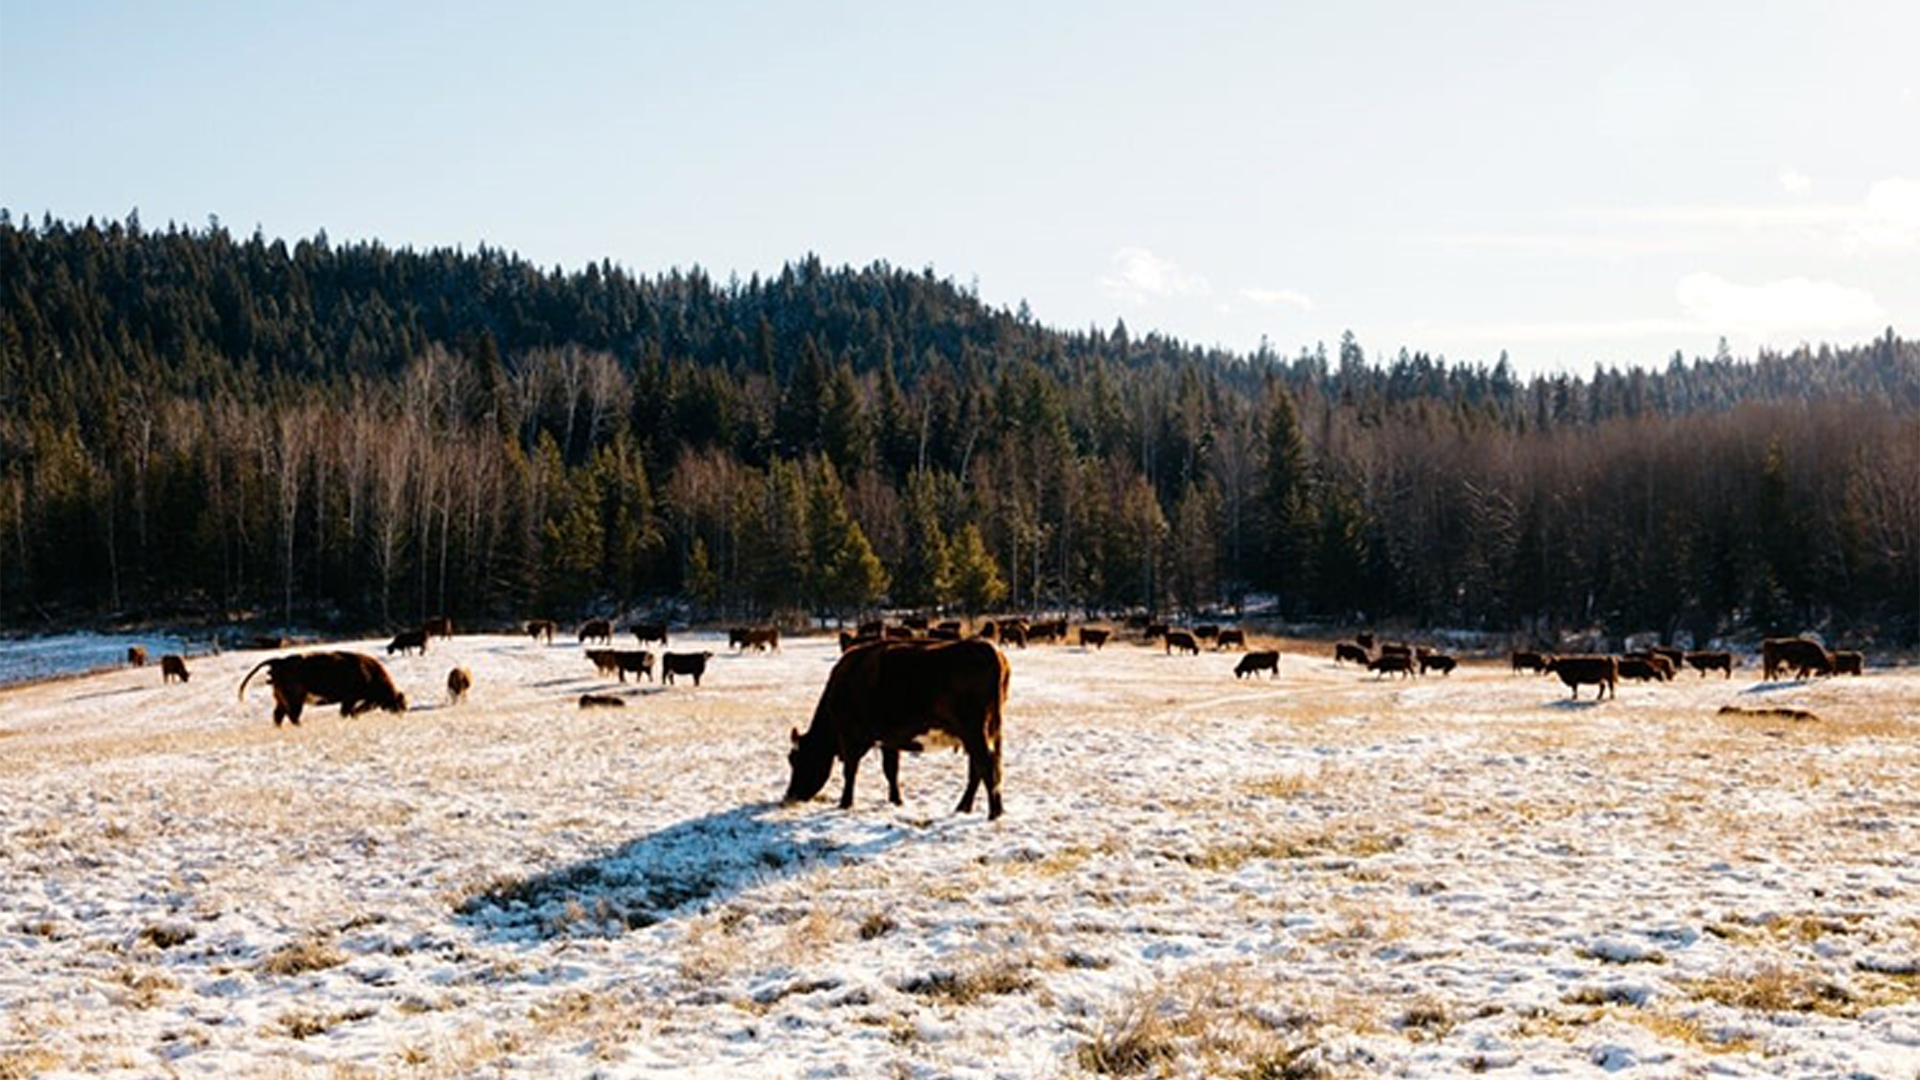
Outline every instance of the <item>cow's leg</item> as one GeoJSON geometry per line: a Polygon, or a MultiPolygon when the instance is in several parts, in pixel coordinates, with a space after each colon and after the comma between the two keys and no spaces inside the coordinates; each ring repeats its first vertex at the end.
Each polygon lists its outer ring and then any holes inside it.
{"type": "Polygon", "coordinates": [[[865,754],[865,747],[850,750],[843,754],[843,790],[839,807],[845,811],[853,808],[856,774],[860,758],[865,754]]]}
{"type": "Polygon", "coordinates": [[[897,807],[903,805],[898,779],[900,758],[900,751],[892,747],[882,747],[883,769],[888,785],[890,802],[897,807]]]}

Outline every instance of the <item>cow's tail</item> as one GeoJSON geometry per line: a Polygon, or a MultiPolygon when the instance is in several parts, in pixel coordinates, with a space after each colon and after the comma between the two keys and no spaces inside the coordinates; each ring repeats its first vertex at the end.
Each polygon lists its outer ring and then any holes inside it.
{"type": "Polygon", "coordinates": [[[237,693],[237,700],[244,700],[244,692],[248,683],[254,675],[262,668],[272,663],[275,658],[269,658],[262,661],[258,664],[244,677],[237,693]]]}

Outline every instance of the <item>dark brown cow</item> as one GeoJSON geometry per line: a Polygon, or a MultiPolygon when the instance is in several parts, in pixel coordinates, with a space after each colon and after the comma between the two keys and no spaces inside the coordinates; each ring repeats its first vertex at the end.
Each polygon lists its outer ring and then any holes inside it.
{"type": "Polygon", "coordinates": [[[1065,618],[1051,620],[1046,620],[1033,623],[1028,629],[1028,639],[1033,642],[1046,641],[1065,641],[1068,636],[1068,623],[1065,618]]]}
{"type": "Polygon", "coordinates": [[[616,696],[590,693],[585,693],[578,700],[578,706],[583,709],[596,708],[620,708],[625,706],[625,701],[616,696]]]}
{"type": "Polygon", "coordinates": [[[1027,629],[1021,622],[1001,623],[999,628],[1000,638],[1006,645],[1017,646],[1024,650],[1027,646],[1027,629]]]}
{"type": "Polygon", "coordinates": [[[422,631],[428,638],[435,637],[450,638],[453,634],[453,624],[450,617],[440,616],[426,620],[422,625],[422,631]]]}
{"type": "Polygon", "coordinates": [[[1780,638],[1763,640],[1763,679],[1771,682],[1777,674],[1793,669],[1796,678],[1803,679],[1809,674],[1830,675],[1833,669],[1833,656],[1819,643],[1803,638],[1780,638]]]}
{"type": "Polygon", "coordinates": [[[1832,652],[1833,670],[1836,675],[1843,674],[1862,676],[1864,667],[1864,654],[1858,651],[1846,650],[1832,652]]]}
{"type": "Polygon", "coordinates": [[[608,619],[593,619],[582,623],[577,636],[579,642],[583,643],[593,640],[597,640],[608,645],[612,644],[613,633],[612,622],[608,619]]]}
{"type": "Polygon", "coordinates": [[[136,645],[127,647],[127,664],[136,667],[144,667],[147,661],[147,653],[143,646],[136,645]]]}
{"type": "Polygon", "coordinates": [[[1182,650],[1197,656],[1200,650],[1197,642],[1192,633],[1182,630],[1169,630],[1165,635],[1165,650],[1168,655],[1176,649],[1182,650]]]}
{"type": "Polygon", "coordinates": [[[630,672],[646,677],[648,681],[653,681],[653,654],[646,650],[613,650],[615,670],[620,682],[624,683],[626,674],[630,672]]]}
{"type": "Polygon", "coordinates": [[[454,705],[462,703],[472,685],[472,678],[470,673],[466,668],[456,667],[450,670],[447,680],[447,687],[449,704],[454,705]]]}
{"type": "Polygon", "coordinates": [[[1351,661],[1364,665],[1370,663],[1371,657],[1366,649],[1356,643],[1346,642],[1336,643],[1334,658],[1337,665],[1344,661],[1351,661]]]}
{"type": "Polygon", "coordinates": [[[385,668],[373,657],[354,652],[326,651],[271,658],[261,661],[241,682],[238,695],[242,697],[251,677],[265,667],[275,695],[274,723],[277,728],[285,720],[298,726],[305,704],[340,704],[342,716],[351,717],[377,707],[397,713],[406,711],[406,696],[397,689],[385,668]]]}
{"type": "Polygon", "coordinates": [[[668,652],[663,654],[661,666],[661,682],[672,685],[677,675],[691,676],[697,688],[700,684],[700,680],[706,669],[707,662],[713,654],[707,651],[692,653],[678,653],[668,652]]]}
{"type": "Polygon", "coordinates": [[[1662,674],[1661,665],[1651,656],[1625,656],[1617,659],[1616,673],[1618,678],[1640,681],[1661,681],[1671,676],[1662,674]]]}
{"type": "Polygon", "coordinates": [[[1270,672],[1270,678],[1277,678],[1279,652],[1272,650],[1247,652],[1237,664],[1234,673],[1237,680],[1243,676],[1254,675],[1263,670],[1270,672]]]}
{"type": "Polygon", "coordinates": [[[780,632],[777,626],[747,628],[742,641],[743,648],[748,648],[758,651],[780,651],[780,632]]]}
{"type": "Polygon", "coordinates": [[[1415,662],[1411,653],[1391,653],[1383,651],[1382,655],[1368,663],[1368,669],[1377,672],[1377,679],[1388,673],[1397,673],[1409,678],[1415,673],[1415,662]]]}
{"type": "Polygon", "coordinates": [[[1420,674],[1424,675],[1430,671],[1438,671],[1444,675],[1450,675],[1457,665],[1456,659],[1449,655],[1437,652],[1427,652],[1418,659],[1420,674]]]}
{"type": "Polygon", "coordinates": [[[1355,635],[1354,640],[1362,649],[1371,651],[1375,644],[1375,635],[1371,632],[1360,632],[1355,635]]]}
{"type": "Polygon", "coordinates": [[[1078,631],[1078,642],[1080,646],[1100,650],[1108,640],[1111,632],[1107,629],[1086,627],[1080,627],[1078,631]]]}
{"type": "Polygon", "coordinates": [[[1538,674],[1548,672],[1553,658],[1550,654],[1534,651],[1516,650],[1510,654],[1511,670],[1515,672],[1528,671],[1538,674]]]}
{"type": "Polygon", "coordinates": [[[1548,666],[1548,671],[1559,676],[1562,682],[1571,688],[1573,699],[1578,700],[1578,688],[1583,684],[1593,684],[1597,686],[1596,698],[1615,694],[1618,676],[1618,664],[1613,656],[1582,655],[1576,656],[1553,657],[1548,666]]]}
{"type": "Polygon", "coordinates": [[[602,677],[613,674],[618,674],[620,669],[617,650],[609,649],[588,649],[585,653],[586,657],[595,665],[597,671],[602,677]]]}
{"type": "MultiPolygon", "coordinates": [[[[745,645],[750,628],[741,626],[728,628],[728,645],[730,649],[737,649],[745,645]]],[[[843,640],[850,636],[843,630],[840,635],[843,640]]]]}
{"type": "Polygon", "coordinates": [[[1239,629],[1228,628],[1220,630],[1216,642],[1216,650],[1224,650],[1230,646],[1236,646],[1243,649],[1247,646],[1244,631],[1239,629]]]}
{"type": "Polygon", "coordinates": [[[962,639],[962,634],[957,626],[953,627],[943,624],[932,629],[928,633],[929,639],[940,641],[958,641],[962,639]]]}
{"type": "Polygon", "coordinates": [[[1164,623],[1151,623],[1145,626],[1143,633],[1145,640],[1150,641],[1162,638],[1169,632],[1170,626],[1164,623]]]}
{"type": "Polygon", "coordinates": [[[891,640],[912,640],[916,635],[915,631],[907,626],[892,626],[884,628],[882,636],[891,640]]]}
{"type": "Polygon", "coordinates": [[[1725,651],[1695,651],[1684,654],[1686,663],[1696,669],[1703,679],[1709,670],[1723,670],[1726,678],[1730,678],[1734,663],[1733,654],[1725,651]]]}
{"type": "Polygon", "coordinates": [[[668,629],[665,624],[636,624],[629,628],[641,645],[651,641],[657,641],[663,645],[667,645],[668,629]]]}
{"type": "Polygon", "coordinates": [[[868,750],[879,745],[891,803],[901,805],[897,768],[901,751],[918,752],[935,740],[957,741],[968,755],[968,782],[956,812],[971,813],[977,789],[985,783],[990,821],[1002,815],[1001,727],[1010,670],[1004,657],[990,642],[970,640],[953,642],[878,642],[852,649],[837,662],[822,693],[807,732],[792,731],[791,776],[785,802],[809,800],[827,784],[835,759],[842,763],[843,779],[840,808],[852,809],[858,763],[868,750]]]}
{"type": "Polygon", "coordinates": [[[397,652],[404,653],[410,650],[417,650],[422,656],[426,650],[427,642],[427,636],[424,629],[415,629],[402,632],[394,637],[387,647],[387,651],[390,656],[397,652]]]}
{"type": "Polygon", "coordinates": [[[544,639],[547,644],[551,644],[558,627],[554,621],[545,619],[529,620],[525,625],[525,630],[529,637],[537,641],[544,639]]]}
{"type": "Polygon", "coordinates": [[[1669,646],[1653,646],[1648,650],[1651,654],[1665,658],[1671,671],[1676,673],[1685,670],[1685,651],[1669,646]]]}
{"type": "Polygon", "coordinates": [[[163,675],[163,684],[170,683],[176,679],[184,684],[189,681],[190,676],[183,657],[176,654],[165,654],[160,657],[160,665],[163,675]]]}
{"type": "Polygon", "coordinates": [[[1217,638],[1221,628],[1216,624],[1201,624],[1195,626],[1192,631],[1195,638],[1200,641],[1208,641],[1217,638]]]}
{"type": "Polygon", "coordinates": [[[1412,646],[1402,643],[1387,643],[1379,645],[1379,652],[1381,656],[1405,656],[1411,659],[1416,655],[1412,646]]]}

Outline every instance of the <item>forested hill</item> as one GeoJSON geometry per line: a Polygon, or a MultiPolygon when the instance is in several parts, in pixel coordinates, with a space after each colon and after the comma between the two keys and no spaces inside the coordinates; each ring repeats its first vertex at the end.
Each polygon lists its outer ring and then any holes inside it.
{"type": "Polygon", "coordinates": [[[1920,612],[1920,346],[1897,338],[1755,358],[1669,359],[1645,369],[1519,380],[1505,364],[1452,364],[1420,354],[1368,358],[1349,334],[1328,354],[1238,356],[1115,328],[1057,331],[923,271],[827,268],[807,257],[771,278],[718,283],[696,270],[643,279],[609,264],[545,271],[507,253],[233,238],[227,231],[0,220],[0,621],[9,626],[95,614],[267,613],[280,622],[402,623],[440,611],[469,619],[630,609],[682,597],[710,615],[859,611],[875,605],[1199,609],[1270,593],[1288,617],[1396,619],[1452,625],[1757,632],[1825,626],[1910,639],[1920,612]]]}

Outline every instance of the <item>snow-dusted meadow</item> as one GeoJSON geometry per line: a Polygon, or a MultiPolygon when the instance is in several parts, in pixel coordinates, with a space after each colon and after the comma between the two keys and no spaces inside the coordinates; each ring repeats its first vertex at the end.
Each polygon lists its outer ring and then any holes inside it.
{"type": "Polygon", "coordinates": [[[576,644],[479,635],[388,663],[415,710],[343,720],[333,707],[310,709],[305,727],[275,730],[261,679],[237,702],[239,678],[267,652],[195,658],[190,685],[163,686],[156,667],[0,690],[0,1076],[328,1077],[547,1076],[871,1077],[1536,1075],[1920,1077],[1920,669],[1872,669],[1866,677],[1762,685],[1751,662],[1733,677],[1622,685],[1616,701],[1570,703],[1559,683],[1472,664],[1445,678],[1378,680],[1315,651],[1285,653],[1278,680],[1235,681],[1235,654],[1172,657],[1137,645],[1013,650],[1003,821],[954,814],[966,765],[946,751],[906,759],[898,810],[870,756],[852,813],[837,811],[838,775],[812,804],[781,807],[788,727],[804,724],[838,649],[825,639],[790,641],[780,655],[733,656],[710,635],[672,643],[717,653],[703,686],[623,686],[597,677],[576,644]],[[1721,704],[1812,709],[1817,722],[1716,715],[1721,704]],[[466,705],[444,705],[444,676],[457,663],[477,680],[466,705]],[[578,710],[581,692],[625,692],[622,710],[578,710]]]}

